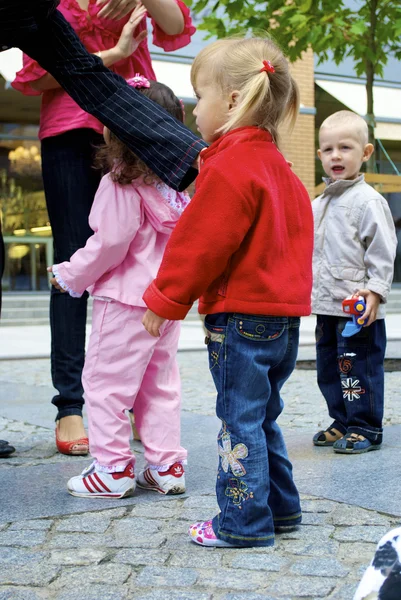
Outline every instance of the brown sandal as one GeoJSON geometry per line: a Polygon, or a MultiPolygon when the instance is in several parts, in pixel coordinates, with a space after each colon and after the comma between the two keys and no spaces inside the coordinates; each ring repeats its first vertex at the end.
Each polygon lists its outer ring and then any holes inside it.
{"type": "Polygon", "coordinates": [[[334,428],[330,427],[325,430],[320,431],[313,436],[313,444],[316,446],[332,446],[335,442],[343,437],[343,434],[334,428]],[[334,439],[328,439],[326,434],[329,434],[334,439]]]}

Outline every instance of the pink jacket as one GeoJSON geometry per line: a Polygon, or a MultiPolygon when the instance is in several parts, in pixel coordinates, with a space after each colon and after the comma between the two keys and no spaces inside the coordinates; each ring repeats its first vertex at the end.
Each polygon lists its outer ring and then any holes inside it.
{"type": "Polygon", "coordinates": [[[124,186],[114,183],[108,174],[102,179],[93,204],[88,223],[95,233],[87,241],[85,246],[74,253],[70,260],[51,267],[59,284],[73,296],[80,297],[87,289],[91,295],[110,298],[131,306],[146,306],[141,297],[145,290],[156,276],[168,239],[180,215],[190,200],[186,193],[176,192],[160,181],[148,186],[140,180],[124,186]]]}

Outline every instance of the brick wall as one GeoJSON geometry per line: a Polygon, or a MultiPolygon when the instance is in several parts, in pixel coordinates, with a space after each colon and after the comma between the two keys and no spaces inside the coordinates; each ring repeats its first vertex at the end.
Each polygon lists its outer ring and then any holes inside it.
{"type": "MultiPolygon", "coordinates": [[[[314,197],[315,177],[315,118],[313,114],[299,114],[294,128],[290,135],[284,126],[281,132],[281,148],[287,159],[293,162],[293,170],[300,178],[308,190],[312,199],[314,197]]],[[[291,66],[291,72],[299,87],[301,105],[307,108],[314,108],[315,104],[314,91],[314,63],[312,51],[308,51],[302,58],[291,66]]]]}

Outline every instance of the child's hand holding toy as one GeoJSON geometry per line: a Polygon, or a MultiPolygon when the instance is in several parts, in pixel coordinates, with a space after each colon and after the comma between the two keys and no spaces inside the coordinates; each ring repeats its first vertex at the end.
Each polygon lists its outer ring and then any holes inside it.
{"type": "Polygon", "coordinates": [[[354,295],[345,299],[342,303],[342,307],[344,312],[352,316],[352,320],[347,323],[342,333],[343,337],[349,337],[359,332],[364,327],[371,325],[376,319],[377,312],[380,301],[380,296],[371,290],[365,289],[357,291],[354,295]]]}

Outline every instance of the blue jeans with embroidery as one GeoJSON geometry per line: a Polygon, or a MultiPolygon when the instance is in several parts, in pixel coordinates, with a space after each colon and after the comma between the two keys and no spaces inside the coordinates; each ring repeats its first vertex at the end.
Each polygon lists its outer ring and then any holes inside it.
{"type": "Polygon", "coordinates": [[[219,463],[216,490],[220,513],[213,520],[213,530],[218,538],[240,546],[269,546],[274,544],[275,525],[295,525],[301,521],[301,513],[299,495],[292,477],[292,468],[281,431],[276,421],[283,408],[280,390],[294,368],[298,349],[299,331],[299,318],[275,317],[225,313],[206,316],[205,325],[209,333],[208,341],[209,365],[217,391],[216,412],[223,424],[218,436],[219,463]]]}
{"type": "Polygon", "coordinates": [[[377,320],[368,327],[363,328],[356,335],[346,338],[341,335],[346,323],[349,319],[335,316],[317,315],[316,334],[317,368],[317,378],[319,387],[327,403],[329,414],[333,421],[331,426],[343,433],[356,433],[362,435],[375,444],[382,444],[382,424],[384,405],[384,359],[386,344],[386,332],[384,319],[377,320]]]}

